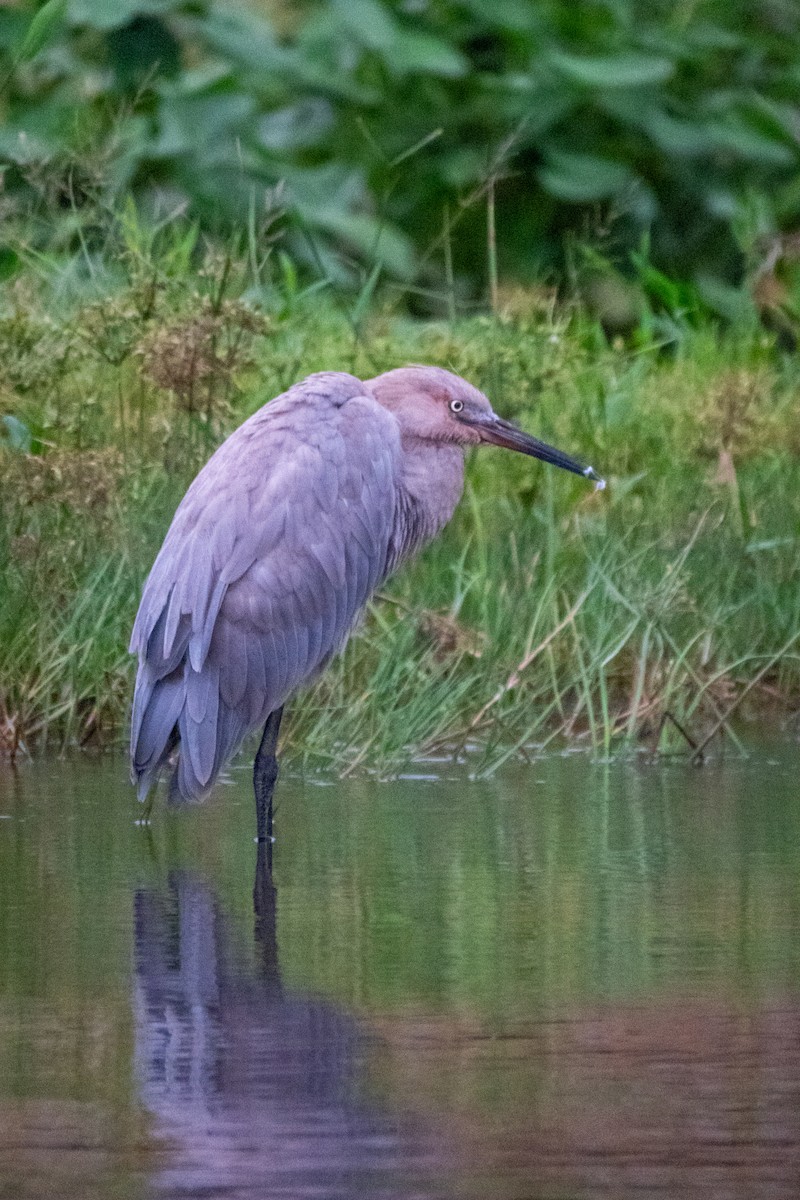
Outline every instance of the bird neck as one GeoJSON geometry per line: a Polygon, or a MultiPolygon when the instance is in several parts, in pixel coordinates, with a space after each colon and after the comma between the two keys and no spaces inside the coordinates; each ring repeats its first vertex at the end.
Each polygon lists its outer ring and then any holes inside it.
{"type": "Polygon", "coordinates": [[[438,534],[451,518],[463,490],[464,470],[464,457],[461,447],[406,436],[402,438],[403,463],[398,490],[398,502],[390,554],[390,571],[400,562],[421,549],[438,534]]]}

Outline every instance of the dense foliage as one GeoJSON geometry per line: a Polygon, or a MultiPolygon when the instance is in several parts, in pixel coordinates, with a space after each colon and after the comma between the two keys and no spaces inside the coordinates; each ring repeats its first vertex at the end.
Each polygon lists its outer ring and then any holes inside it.
{"type": "Polygon", "coordinates": [[[0,752],[43,743],[108,743],[124,737],[134,668],[126,648],[142,585],[181,494],[219,440],[255,408],[312,370],[339,368],[366,378],[409,360],[446,365],[483,387],[499,411],[603,471],[610,487],[596,493],[581,479],[498,449],[478,451],[469,464],[466,496],[451,526],[416,564],[395,577],[346,651],[293,709],[285,732],[296,750],[324,767],[395,766],[424,747],[483,747],[482,770],[529,746],[576,738],[607,749],[615,745],[685,746],[666,719],[669,712],[697,743],[738,717],[776,704],[784,715],[800,698],[800,445],[797,422],[798,366],[760,330],[740,327],[723,337],[709,324],[688,328],[667,355],[656,341],[610,344],[580,309],[561,309],[548,289],[500,289],[497,315],[418,323],[378,304],[299,285],[292,275],[265,289],[252,258],[222,257],[178,221],[153,236],[128,209],[107,239],[116,246],[117,287],[66,304],[64,272],[46,274],[43,260],[9,286],[0,315],[0,752]]]}
{"type": "Polygon", "coordinates": [[[326,0],[295,7],[272,5],[272,17],[224,0],[49,0],[31,34],[32,7],[0,7],[4,118],[0,138],[5,214],[40,212],[39,239],[73,241],[78,227],[91,249],[91,211],[129,188],[162,216],[185,204],[208,225],[266,227],[299,259],[328,275],[346,275],[380,262],[391,276],[436,287],[447,278],[453,295],[472,296],[489,275],[528,277],[564,267],[565,234],[573,232],[625,267],[647,239],[637,263],[695,282],[715,303],[757,263],[765,238],[796,227],[800,213],[800,8],[795,0],[326,0]],[[487,199],[495,231],[486,239],[487,199]]]}

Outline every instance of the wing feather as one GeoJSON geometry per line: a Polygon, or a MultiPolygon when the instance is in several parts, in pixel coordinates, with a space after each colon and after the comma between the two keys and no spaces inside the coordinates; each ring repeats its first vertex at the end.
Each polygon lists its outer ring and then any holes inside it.
{"type": "Polygon", "coordinates": [[[172,745],[172,733],[178,721],[184,703],[183,672],[179,670],[159,680],[154,680],[148,673],[146,668],[140,670],[135,692],[132,725],[135,740],[132,744],[132,770],[139,784],[140,799],[146,792],[150,778],[158,772],[172,745]],[[165,738],[164,730],[169,731],[165,738]]]}
{"type": "Polygon", "coordinates": [[[215,759],[219,697],[219,682],[216,671],[210,666],[200,672],[194,671],[188,663],[184,673],[186,700],[179,724],[183,754],[187,753],[191,763],[193,779],[201,788],[205,788],[211,776],[215,759]]]}
{"type": "Polygon", "coordinates": [[[248,726],[252,727],[260,721],[268,691],[267,665],[265,659],[265,643],[260,639],[250,639],[247,648],[247,683],[245,695],[247,699],[247,718],[248,726]]]}
{"type": "Polygon", "coordinates": [[[321,658],[323,641],[323,624],[324,618],[322,614],[318,612],[310,617],[305,631],[307,639],[307,655],[306,660],[308,666],[319,663],[321,658]]]}
{"type": "Polygon", "coordinates": [[[235,624],[230,622],[220,621],[215,630],[213,641],[214,645],[213,664],[218,672],[222,699],[229,708],[236,710],[243,700],[247,682],[247,668],[246,641],[235,624]]]}

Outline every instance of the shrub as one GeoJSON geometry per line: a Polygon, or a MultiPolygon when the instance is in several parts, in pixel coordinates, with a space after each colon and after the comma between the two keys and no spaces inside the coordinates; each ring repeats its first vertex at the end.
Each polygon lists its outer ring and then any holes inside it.
{"type": "MultiPolygon", "coordinates": [[[[7,213],[39,203],[48,242],[76,239],[78,225],[91,253],[93,209],[129,187],[161,216],[184,205],[206,225],[278,229],[291,255],[327,276],[346,277],[377,261],[394,277],[449,286],[467,297],[485,283],[485,198],[492,198],[500,274],[522,278],[563,270],[565,234],[588,238],[624,264],[647,233],[654,268],[697,282],[717,302],[757,259],[764,240],[796,226],[800,210],[797,85],[800,27],[796,0],[703,0],[681,4],[659,0],[442,0],[413,5],[385,0],[330,0],[300,8],[279,37],[265,15],[218,0],[50,0],[32,26],[26,9],[0,8],[0,54],[6,79],[1,144],[7,213]]],[[[14,269],[7,249],[0,271],[14,269]]]]}

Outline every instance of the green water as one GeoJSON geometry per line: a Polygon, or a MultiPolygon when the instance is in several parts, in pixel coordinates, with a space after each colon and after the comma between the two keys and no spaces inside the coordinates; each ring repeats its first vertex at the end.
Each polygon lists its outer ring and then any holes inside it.
{"type": "Polygon", "coordinates": [[[472,783],[445,764],[391,784],[355,779],[326,785],[285,776],[281,781],[273,878],[260,880],[255,917],[253,816],[247,771],[237,771],[205,807],[157,815],[150,830],[139,826],[123,763],[107,758],[40,763],[0,775],[0,1197],[148,1197],[497,1197],[502,1200],[598,1197],[797,1197],[800,1178],[800,747],[788,744],[698,770],[684,765],[593,764],[578,754],[535,762],[489,782],[472,783]]]}

